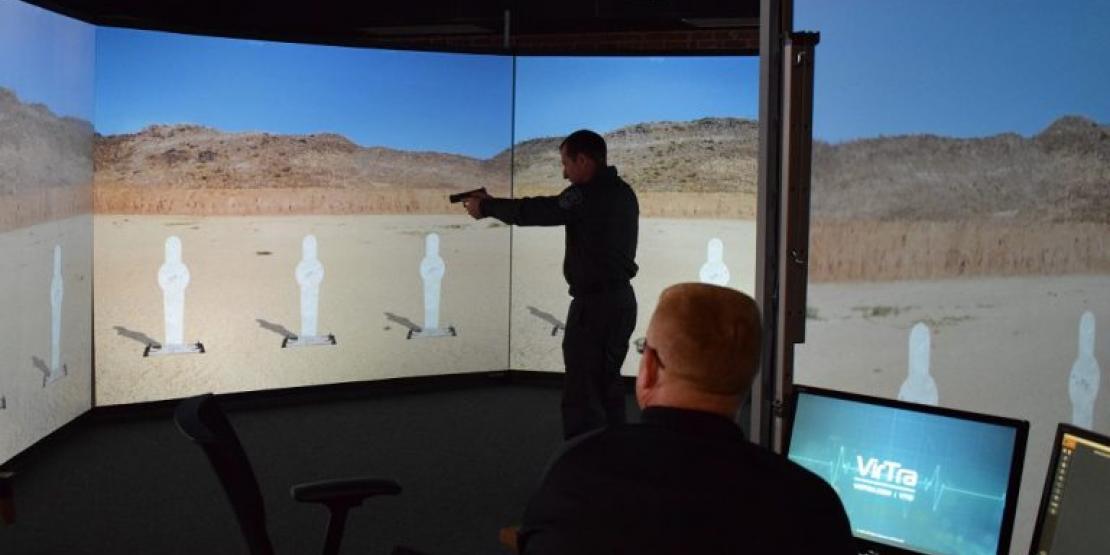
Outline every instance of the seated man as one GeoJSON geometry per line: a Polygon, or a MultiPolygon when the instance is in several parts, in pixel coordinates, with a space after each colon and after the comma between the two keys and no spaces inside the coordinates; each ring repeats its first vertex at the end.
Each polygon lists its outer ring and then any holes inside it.
{"type": "Polygon", "coordinates": [[[759,312],[752,299],[735,290],[701,283],[683,283],[664,290],[650,322],[636,386],[637,399],[643,411],[641,423],[620,425],[591,432],[568,442],[549,467],[538,491],[529,502],[516,544],[524,554],[680,554],[738,553],[857,554],[845,512],[834,491],[820,478],[783,457],[749,442],[735,422],[736,414],[757,370],[761,338],[759,312]]]}

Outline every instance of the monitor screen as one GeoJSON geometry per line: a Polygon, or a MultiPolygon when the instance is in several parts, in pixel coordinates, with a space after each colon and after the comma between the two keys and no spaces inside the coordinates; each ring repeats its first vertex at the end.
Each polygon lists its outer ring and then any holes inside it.
{"type": "Polygon", "coordinates": [[[1110,529],[1105,525],[1106,515],[1110,513],[1110,438],[1065,424],[1059,424],[1051,461],[1048,469],[1031,550],[1034,555],[1059,555],[1093,553],[1110,553],[1110,529]]]}
{"type": "Polygon", "coordinates": [[[799,387],[795,395],[793,421],[787,448],[788,457],[832,484],[847,511],[855,537],[880,553],[981,554],[1007,553],[1028,429],[1026,422],[823,390],[799,387]]]}

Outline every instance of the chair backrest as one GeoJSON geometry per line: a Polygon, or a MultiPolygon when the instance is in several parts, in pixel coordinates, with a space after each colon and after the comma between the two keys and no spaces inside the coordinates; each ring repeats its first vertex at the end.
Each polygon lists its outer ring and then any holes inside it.
{"type": "Polygon", "coordinates": [[[175,411],[175,421],[180,430],[202,448],[216,473],[231,504],[252,555],[272,555],[273,549],[267,531],[264,504],[255,474],[237,436],[213,395],[209,393],[180,401],[175,411]]]}

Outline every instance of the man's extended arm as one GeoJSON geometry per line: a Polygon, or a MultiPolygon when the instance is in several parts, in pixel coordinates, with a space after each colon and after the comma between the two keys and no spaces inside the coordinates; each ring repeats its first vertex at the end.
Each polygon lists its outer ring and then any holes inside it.
{"type": "Polygon", "coordinates": [[[481,210],[484,215],[493,217],[507,224],[526,226],[553,226],[566,224],[571,213],[560,206],[558,197],[528,197],[520,199],[501,199],[493,198],[481,200],[481,210]]]}
{"type": "Polygon", "coordinates": [[[475,217],[493,217],[507,224],[525,226],[549,226],[564,225],[578,217],[582,208],[582,199],[580,191],[572,187],[555,196],[528,197],[520,199],[507,199],[476,195],[467,200],[467,210],[475,217]]]}

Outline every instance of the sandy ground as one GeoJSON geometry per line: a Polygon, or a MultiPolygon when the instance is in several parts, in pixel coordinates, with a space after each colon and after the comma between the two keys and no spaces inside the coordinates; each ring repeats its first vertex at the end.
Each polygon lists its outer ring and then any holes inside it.
{"type": "MultiPolygon", "coordinates": [[[[509,329],[509,228],[488,220],[476,222],[461,216],[324,216],[183,218],[162,216],[96,216],[96,293],[97,405],[106,405],[180,397],[206,391],[226,392],[396,377],[505,369],[562,370],[561,333],[551,335],[552,323],[534,314],[530,307],[563,321],[569,302],[561,270],[564,232],[559,228],[517,229],[514,235],[512,333],[509,329]],[[162,263],[164,239],[172,234],[180,237],[191,280],[186,293],[185,339],[204,343],[206,354],[142,357],[146,342],[163,340],[162,301],[155,274],[162,263]],[[299,290],[292,274],[300,258],[301,237],[316,234],[325,271],[320,303],[320,331],[336,334],[338,346],[281,350],[282,329],[299,332],[299,290]],[[445,265],[440,322],[456,326],[458,337],[408,340],[405,321],[423,324],[423,300],[419,269],[426,232],[439,232],[445,265]]],[[[636,284],[641,303],[639,335],[644,328],[658,294],[667,283],[697,279],[709,236],[721,237],[734,282],[750,289],[754,268],[754,223],[705,220],[643,220],[640,253],[666,253],[646,257],[636,284]]],[[[624,372],[633,376],[639,360],[630,354],[624,372]]]]}
{"type": "Polygon", "coordinates": [[[0,411],[0,462],[5,461],[89,409],[91,405],[91,320],[92,216],[84,215],[35,225],[0,234],[0,321],[0,395],[6,400],[6,408],[0,411]],[[53,253],[55,244],[62,247],[63,298],[60,358],[69,375],[44,387],[44,370],[51,362],[51,282],[53,274],[53,253]]]}
{"type": "Polygon", "coordinates": [[[506,368],[508,360],[508,259],[509,229],[486,222],[470,223],[465,217],[381,216],[243,217],[186,218],[161,216],[96,216],[96,293],[97,405],[106,405],[180,397],[208,391],[227,392],[506,368]],[[180,237],[191,280],[186,291],[185,340],[203,342],[207,353],[143,358],[145,343],[164,340],[162,296],[156,276],[163,259],[164,240],[172,234],[180,237]],[[310,232],[316,236],[325,273],[320,292],[319,332],[336,334],[337,346],[281,349],[283,332],[300,333],[299,290],[293,272],[301,257],[301,239],[310,232]],[[458,336],[407,340],[408,324],[423,325],[423,289],[419,271],[427,232],[438,232],[446,270],[442,283],[441,324],[456,326],[458,336]]]}
{"type": "Polygon", "coordinates": [[[1077,357],[1079,317],[1087,309],[1096,316],[1095,356],[1103,370],[1101,394],[1095,405],[1094,426],[1100,433],[1110,433],[1110,403],[1106,372],[1110,361],[1110,275],[1009,278],[810,285],[807,341],[796,350],[796,382],[894,399],[907,375],[909,329],[917,322],[926,322],[931,328],[931,373],[936,381],[942,406],[1029,420],[1031,426],[1011,553],[1027,553],[1057,422],[1071,422],[1072,408],[1068,392],[1069,373],[1077,357]]]}

